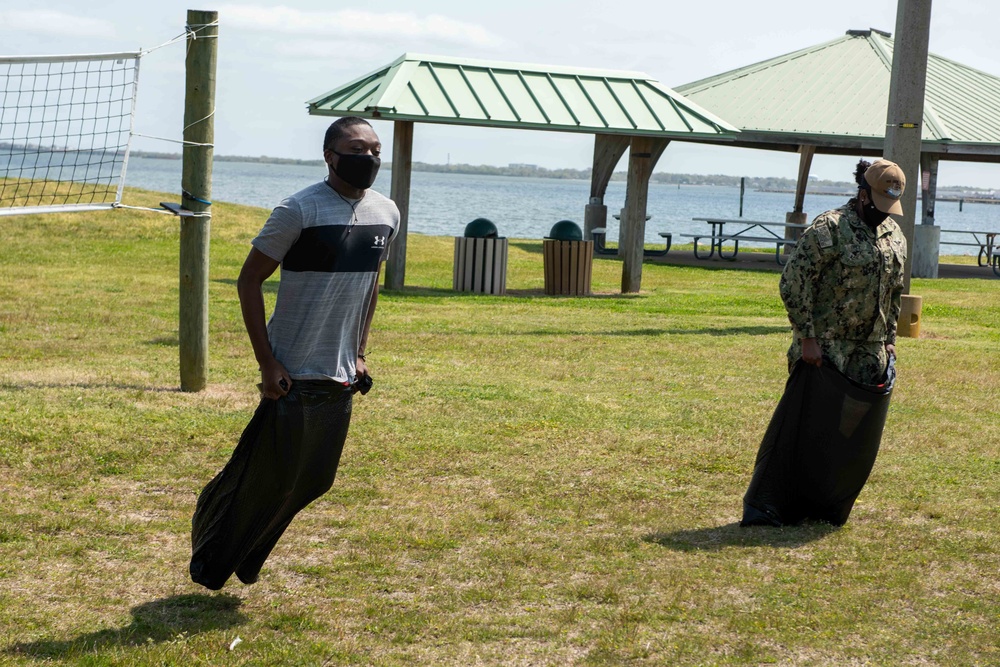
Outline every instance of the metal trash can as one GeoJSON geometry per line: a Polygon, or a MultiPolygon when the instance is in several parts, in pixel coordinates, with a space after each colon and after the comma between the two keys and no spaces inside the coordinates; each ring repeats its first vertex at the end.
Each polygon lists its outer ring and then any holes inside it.
{"type": "Polygon", "coordinates": [[[545,284],[544,293],[551,295],[587,295],[591,293],[591,284],[594,241],[584,240],[582,230],[574,221],[564,220],[558,222],[552,227],[548,236],[543,239],[543,259],[545,284]]]}
{"type": "Polygon", "coordinates": [[[505,294],[505,289],[508,249],[508,239],[498,236],[497,225],[485,218],[477,218],[466,225],[463,237],[455,237],[453,289],[457,291],[501,295],[505,294]]]}

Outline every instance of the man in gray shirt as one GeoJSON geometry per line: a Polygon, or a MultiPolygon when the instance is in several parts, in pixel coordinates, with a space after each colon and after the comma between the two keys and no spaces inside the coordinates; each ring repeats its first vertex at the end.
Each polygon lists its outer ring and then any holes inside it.
{"type": "Polygon", "coordinates": [[[332,380],[348,384],[368,374],[364,355],[371,319],[376,306],[378,273],[400,219],[395,203],[369,188],[377,172],[381,145],[372,127],[362,119],[348,116],[331,124],[323,149],[329,172],[328,178],[291,196],[276,207],[256,239],[239,276],[238,288],[244,320],[260,368],[265,398],[276,399],[287,394],[295,379],[332,380]],[[274,314],[265,329],[261,285],[280,265],[282,272],[274,314]]]}
{"type": "Polygon", "coordinates": [[[243,583],[253,583],[269,553],[296,513],[331,488],[349,427],[353,391],[371,384],[364,353],[377,300],[379,272],[399,223],[399,211],[392,201],[370,189],[379,168],[381,144],[372,127],[362,118],[348,117],[335,121],[326,132],[323,154],[328,167],[328,178],[285,199],[275,208],[253,243],[236,283],[244,321],[260,370],[262,401],[228,464],[201,492],[193,521],[191,576],[197,582],[218,590],[234,572],[243,583]],[[266,324],[262,284],[281,265],[281,278],[273,314],[266,324]]]}

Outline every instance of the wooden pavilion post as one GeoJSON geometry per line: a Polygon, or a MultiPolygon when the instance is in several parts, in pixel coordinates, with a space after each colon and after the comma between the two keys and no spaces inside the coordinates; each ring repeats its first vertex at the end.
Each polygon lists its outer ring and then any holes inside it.
{"type": "Polygon", "coordinates": [[[921,217],[920,224],[915,224],[912,252],[912,275],[921,278],[937,278],[939,269],[940,241],[940,227],[935,225],[935,213],[936,191],[939,156],[921,152],[920,160],[921,184],[921,217]]]}
{"type": "Polygon", "coordinates": [[[396,205],[400,214],[399,225],[396,236],[391,245],[389,256],[386,263],[386,270],[384,285],[386,289],[398,290],[403,288],[405,280],[406,251],[408,227],[408,215],[412,162],[413,121],[395,121],[394,128],[391,185],[390,197],[396,205]]]}
{"type": "Polygon", "coordinates": [[[594,228],[606,228],[607,222],[607,206],[603,203],[607,187],[614,170],[625,151],[629,147],[630,139],[627,135],[616,135],[596,134],[595,138],[594,153],[591,182],[590,199],[585,209],[584,222],[584,240],[591,240],[594,228]]]}
{"type": "MultiPolygon", "coordinates": [[[[809,221],[804,209],[804,200],[807,188],[811,165],[816,149],[815,145],[799,145],[800,160],[799,164],[793,210],[786,214],[785,223],[805,224],[809,221]]],[[[785,228],[785,239],[797,239],[801,234],[801,230],[785,228]]],[[[786,253],[790,246],[785,246],[786,253]]]]}
{"type": "Polygon", "coordinates": [[[619,253],[623,260],[621,289],[623,293],[636,292],[640,291],[644,243],[649,180],[656,162],[666,148],[670,140],[644,136],[634,136],[631,140],[625,207],[621,219],[619,253]]]}
{"type": "Polygon", "coordinates": [[[920,160],[922,197],[921,195],[922,208],[921,225],[935,225],[935,207],[937,178],[939,166],[939,156],[922,152],[920,160]]]}
{"type": "MultiPolygon", "coordinates": [[[[812,167],[812,160],[816,152],[816,147],[801,143],[799,147],[799,170],[798,177],[795,183],[795,202],[792,206],[792,210],[785,214],[785,222],[793,222],[798,225],[803,225],[809,222],[809,217],[804,210],[806,201],[806,190],[809,186],[809,171],[812,167]]],[[[795,241],[802,235],[802,230],[785,227],[785,238],[795,241]]],[[[783,250],[786,254],[791,251],[791,246],[786,245],[783,250]]]]}
{"type": "MultiPolygon", "coordinates": [[[[799,148],[800,159],[799,163],[795,195],[792,214],[798,214],[802,216],[804,222],[804,200],[807,188],[809,175],[811,168],[811,164],[816,151],[816,147],[811,145],[800,145],[799,148]]],[[[795,220],[785,220],[788,222],[798,222],[795,220]]]]}

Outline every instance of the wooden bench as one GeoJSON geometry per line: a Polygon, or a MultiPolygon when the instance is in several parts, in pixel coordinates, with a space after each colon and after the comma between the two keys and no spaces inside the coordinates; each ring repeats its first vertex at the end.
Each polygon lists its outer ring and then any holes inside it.
{"type": "MultiPolygon", "coordinates": [[[[606,255],[618,255],[618,248],[608,248],[605,246],[606,228],[600,227],[592,229],[592,236],[594,243],[594,250],[595,254],[606,255]]],[[[672,233],[666,232],[660,232],[658,235],[665,240],[665,248],[661,249],[644,249],[643,254],[650,257],[657,256],[663,256],[667,254],[671,248],[672,238],[672,233]]]]}
{"type": "Polygon", "coordinates": [[[774,244],[776,247],[775,260],[782,267],[785,263],[782,258],[782,252],[784,248],[792,248],[797,244],[797,240],[760,236],[750,236],[735,234],[710,235],[706,234],[684,234],[680,236],[693,239],[694,254],[697,259],[708,259],[717,248],[720,259],[735,260],[739,250],[740,241],[748,242],[774,244]],[[703,256],[699,254],[699,241],[706,238],[710,240],[712,251],[707,255],[703,256]],[[723,242],[733,242],[733,252],[728,256],[723,254],[722,247],[723,242]]]}

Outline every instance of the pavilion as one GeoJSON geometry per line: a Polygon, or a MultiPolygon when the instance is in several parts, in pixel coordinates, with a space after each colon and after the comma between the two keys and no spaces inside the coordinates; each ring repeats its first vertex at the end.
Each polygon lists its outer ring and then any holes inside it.
{"type": "Polygon", "coordinates": [[[739,130],[642,73],[558,67],[405,54],[393,62],[307,102],[310,115],[355,116],[394,121],[393,161],[391,195],[401,212],[400,231],[386,267],[385,287],[398,290],[404,286],[408,207],[415,122],[584,133],[596,135],[590,197],[585,210],[585,239],[594,228],[606,226],[607,210],[603,200],[614,169],[626,149],[630,149],[626,202],[621,222],[622,292],[636,292],[640,289],[649,176],[671,139],[732,142],[739,130]]]}
{"type": "MultiPolygon", "coordinates": [[[[883,151],[894,43],[889,32],[853,29],[837,39],[677,87],[675,91],[738,126],[740,133],[725,144],[746,148],[799,152],[800,160],[794,206],[786,221],[805,222],[804,196],[814,154],[881,156],[883,151]]],[[[933,226],[937,176],[940,161],[1000,162],[1000,78],[933,54],[928,55],[924,116],[921,123],[922,223],[915,226],[914,275],[927,276],[930,268],[935,276],[939,250],[933,226]],[[921,238],[926,234],[934,239],[928,243],[921,238]]],[[[698,142],[716,142],[711,138],[697,138],[698,142]]]]}

